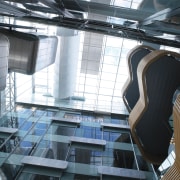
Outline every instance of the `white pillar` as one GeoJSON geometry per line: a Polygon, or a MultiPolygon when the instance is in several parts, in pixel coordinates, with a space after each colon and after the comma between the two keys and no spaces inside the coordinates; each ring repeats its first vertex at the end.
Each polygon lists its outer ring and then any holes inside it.
{"type": "Polygon", "coordinates": [[[79,47],[80,43],[80,35],[79,35],[77,30],[73,30],[64,28],[58,28],[57,31],[58,41],[59,39],[57,53],[55,63],[54,85],[54,87],[53,93],[55,100],[58,100],[71,97],[73,95],[75,88],[76,83],[76,79],[78,64],[79,47]]]}

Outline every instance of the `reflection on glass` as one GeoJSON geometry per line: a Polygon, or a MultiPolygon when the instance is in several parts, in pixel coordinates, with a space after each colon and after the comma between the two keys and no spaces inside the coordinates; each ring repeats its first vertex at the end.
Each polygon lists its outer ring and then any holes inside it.
{"type": "Polygon", "coordinates": [[[35,174],[31,173],[33,174],[29,173],[21,173],[21,174],[18,178],[18,180],[26,180],[24,179],[29,180],[59,180],[59,178],[58,177],[54,177],[42,175],[35,174]]]}
{"type": "Polygon", "coordinates": [[[44,135],[48,127],[48,124],[44,123],[36,123],[36,124],[33,128],[29,134],[31,134],[35,135],[40,136],[44,135]]]}
{"type": "Polygon", "coordinates": [[[110,132],[106,131],[105,133],[104,131],[103,138],[107,141],[109,141],[109,147],[105,150],[103,158],[103,165],[108,166],[123,168],[127,168],[132,169],[136,168],[134,164],[134,155],[133,150],[132,148],[122,149],[123,145],[122,143],[131,143],[129,133],[122,133],[122,134],[114,132],[110,132]]]}
{"type": "MultiPolygon", "coordinates": [[[[64,124],[56,122],[50,123],[49,116],[46,112],[46,110],[42,110],[35,109],[33,113],[26,118],[22,118],[23,122],[16,134],[11,137],[8,135],[0,134],[0,141],[1,145],[0,152],[2,169],[8,180],[19,179],[35,180],[42,179],[56,180],[58,176],[62,180],[100,180],[101,176],[98,172],[98,166],[104,166],[122,168],[138,169],[135,160],[136,157],[138,165],[140,170],[151,172],[153,172],[137,151],[133,149],[129,130],[123,130],[115,128],[106,128],[100,124],[103,123],[109,124],[110,127],[121,124],[126,125],[127,121],[122,118],[121,120],[119,116],[106,114],[106,115],[82,112],[82,114],[74,112],[65,113],[64,118],[69,119],[80,120],[80,126],[64,124]],[[68,166],[65,172],[54,171],[51,169],[47,168],[47,172],[43,169],[32,166],[32,167],[23,166],[21,161],[26,156],[33,156],[59,160],[68,161],[68,166]],[[97,142],[102,142],[106,142],[104,146],[94,143],[97,142]],[[80,142],[76,139],[80,139],[81,137],[84,141],[80,142]]],[[[103,175],[102,180],[109,178],[103,175]]],[[[6,118],[7,122],[10,118],[6,118]]],[[[64,111],[60,112],[64,114],[64,111]]],[[[5,120],[3,124],[6,124],[5,120]]]]}

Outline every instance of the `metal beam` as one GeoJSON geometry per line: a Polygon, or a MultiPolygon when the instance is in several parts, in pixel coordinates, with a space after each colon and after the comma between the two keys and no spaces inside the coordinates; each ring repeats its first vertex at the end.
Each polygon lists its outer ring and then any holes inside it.
{"type": "Polygon", "coordinates": [[[120,168],[105,166],[98,166],[98,173],[104,175],[115,177],[133,179],[146,179],[145,173],[142,171],[140,171],[133,169],[120,168]]]}
{"type": "MultiPolygon", "coordinates": [[[[83,9],[84,11],[85,12],[98,14],[108,16],[114,17],[127,19],[137,21],[141,21],[148,17],[148,16],[152,15],[152,12],[149,11],[137,10],[134,9],[121,7],[99,3],[92,2],[81,0],[76,0],[76,1],[80,8],[80,10],[83,9]]],[[[70,4],[72,0],[66,0],[65,2],[70,4]]],[[[70,6],[69,7],[68,5],[69,9],[71,9],[70,6]]]]}
{"type": "Polygon", "coordinates": [[[56,2],[47,0],[39,0],[41,3],[51,8],[56,11],[57,15],[63,15],[63,16],[72,18],[75,16],[68,11],[68,10],[63,7],[59,6],[58,5],[56,2]]]}
{"type": "Polygon", "coordinates": [[[0,11],[2,15],[5,14],[9,14],[10,16],[14,15],[15,16],[21,17],[26,16],[43,17],[46,17],[41,15],[40,15],[28,10],[24,8],[21,8],[15,5],[13,5],[7,2],[1,1],[0,4],[0,11]]]}
{"type": "Polygon", "coordinates": [[[107,35],[119,37],[136,40],[141,41],[146,41],[152,43],[169,46],[179,48],[180,46],[180,42],[175,40],[167,39],[163,37],[156,37],[152,35],[147,34],[142,30],[136,28],[132,28],[121,25],[119,25],[111,23],[99,21],[89,20],[88,19],[84,20],[72,18],[62,18],[60,17],[56,19],[51,19],[28,16],[22,18],[18,18],[16,19],[30,21],[38,23],[40,23],[48,25],[59,26],[77,30],[93,32],[102,34],[107,35]]]}

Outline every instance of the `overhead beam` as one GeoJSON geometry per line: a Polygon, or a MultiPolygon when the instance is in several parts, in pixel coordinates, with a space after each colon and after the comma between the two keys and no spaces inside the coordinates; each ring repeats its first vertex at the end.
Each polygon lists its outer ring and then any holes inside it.
{"type": "MultiPolygon", "coordinates": [[[[114,17],[127,19],[137,21],[141,21],[148,17],[148,16],[152,15],[152,12],[149,11],[137,10],[134,9],[121,7],[117,6],[109,5],[101,3],[97,3],[89,1],[80,0],[76,0],[76,1],[80,8],[84,10],[84,12],[93,13],[108,16],[114,17]]],[[[67,0],[66,0],[66,4],[69,1],[69,5],[72,0],[67,0]]],[[[68,5],[69,9],[71,9],[70,6],[69,7],[68,5]]]]}
{"type": "Polygon", "coordinates": [[[58,6],[59,5],[55,2],[47,0],[39,0],[41,3],[51,8],[56,11],[57,15],[60,14],[58,15],[62,15],[66,17],[72,18],[75,16],[72,14],[66,9],[64,7],[58,6]]]}
{"type": "Polygon", "coordinates": [[[142,41],[146,41],[152,43],[168,46],[179,48],[180,46],[180,42],[175,40],[167,39],[166,39],[162,37],[156,37],[152,35],[147,34],[142,30],[138,29],[115,24],[106,22],[97,21],[91,20],[87,20],[89,19],[84,20],[72,18],[62,18],[60,17],[56,19],[39,18],[30,16],[27,16],[22,18],[18,18],[16,19],[30,21],[43,24],[57,26],[84,31],[99,33],[101,34],[113,36],[125,38],[135,40],[142,41]]]}
{"type": "Polygon", "coordinates": [[[2,15],[9,14],[10,16],[14,15],[15,16],[21,17],[26,16],[43,17],[44,17],[44,16],[37,14],[24,8],[19,7],[15,5],[13,5],[7,2],[1,1],[0,6],[0,11],[2,15]]]}

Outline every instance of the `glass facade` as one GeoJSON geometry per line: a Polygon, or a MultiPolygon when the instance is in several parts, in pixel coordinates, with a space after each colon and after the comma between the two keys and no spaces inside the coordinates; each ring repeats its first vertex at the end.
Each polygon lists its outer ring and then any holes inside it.
{"type": "MultiPolygon", "coordinates": [[[[32,76],[24,75],[17,73],[16,72],[17,101],[28,102],[33,100],[38,101],[43,103],[50,102],[49,105],[55,104],[58,106],[68,105],[70,107],[96,111],[105,111],[110,113],[127,114],[126,109],[122,101],[122,97],[121,90],[123,85],[127,78],[127,70],[126,57],[129,50],[139,44],[137,41],[130,40],[122,38],[117,38],[110,36],[104,36],[100,51],[101,55],[98,61],[99,65],[99,68],[94,70],[89,68],[89,66],[82,67],[82,57],[83,49],[92,47],[96,48],[96,44],[83,44],[84,40],[84,33],[80,32],[81,34],[81,38],[79,55],[78,68],[76,80],[76,88],[74,91],[74,96],[79,99],[63,100],[59,102],[54,102],[53,95],[53,85],[54,81],[53,76],[57,76],[54,73],[54,65],[51,66],[41,71],[36,73],[32,76]],[[93,71],[97,73],[89,73],[89,70],[93,71]]],[[[88,64],[90,60],[86,62],[88,64]]],[[[90,67],[94,68],[93,66],[90,67]]]]}
{"type": "MultiPolygon", "coordinates": [[[[118,178],[111,174],[107,175],[98,173],[98,168],[102,167],[121,168],[132,170],[134,170],[136,174],[142,173],[148,179],[155,179],[155,175],[152,166],[144,161],[136,145],[132,143],[131,136],[129,130],[113,129],[109,124],[123,125],[127,124],[126,118],[122,119],[101,114],[97,114],[90,112],[74,112],[66,110],[50,109],[46,109],[37,107],[16,106],[16,112],[7,114],[1,118],[1,127],[12,128],[16,128],[19,130],[14,133],[1,133],[1,147],[0,151],[1,159],[1,168],[8,180],[9,179],[60,179],[97,179],[114,179],[118,178]],[[40,158],[46,158],[68,163],[68,165],[65,169],[51,168],[50,164],[38,165],[32,161],[28,162],[24,160],[27,156],[40,158]],[[78,120],[79,123],[73,124],[67,121],[65,123],[64,119],[78,120]],[[102,126],[102,123],[107,123],[109,126],[102,126]]],[[[128,179],[129,174],[128,173],[124,179],[128,179]]]]}
{"type": "MultiPolygon", "coordinates": [[[[79,31],[80,37],[80,49],[78,53],[78,67],[77,76],[75,77],[76,87],[74,90],[74,97],[70,97],[66,100],[55,101],[53,97],[53,87],[56,82],[54,82],[54,65],[40,71],[31,76],[16,73],[15,78],[16,92],[16,100],[19,102],[25,102],[45,104],[52,106],[67,107],[79,109],[98,111],[104,111],[109,113],[128,114],[122,100],[122,94],[121,90],[127,78],[127,68],[126,59],[128,51],[142,42],[138,40],[133,40],[125,38],[105,35],[88,32],[79,31]],[[85,57],[86,61],[83,61],[85,57]]],[[[39,33],[54,35],[56,34],[56,27],[48,25],[22,21],[13,19],[13,18],[2,17],[0,21],[7,23],[7,22],[27,26],[34,26],[39,33]]],[[[132,1],[123,0],[119,1],[115,0],[109,0],[102,2],[101,0],[99,3],[110,5],[113,7],[127,8],[135,10],[140,8],[141,0],[130,0],[132,1]]],[[[116,17],[115,16],[96,15],[93,11],[88,14],[90,18],[94,19],[99,18],[100,21],[105,21],[122,25],[128,21],[128,19],[116,17]]],[[[160,49],[166,49],[179,52],[179,49],[161,45],[160,49]]],[[[55,17],[51,14],[47,14],[50,18],[55,17]]],[[[24,31],[29,32],[29,29],[19,29],[24,31]]],[[[34,29],[30,31],[34,33],[34,29]]],[[[19,7],[23,7],[20,4],[19,7]]]]}
{"type": "MultiPolygon", "coordinates": [[[[8,73],[6,90],[1,92],[0,103],[1,103],[0,116],[0,175],[2,179],[15,180],[33,179],[38,180],[45,179],[54,180],[58,179],[65,180],[77,180],[144,179],[154,180],[160,178],[174,162],[175,157],[173,145],[168,157],[155,173],[153,165],[145,161],[132,138],[127,119],[129,114],[122,100],[122,88],[128,76],[127,63],[127,56],[129,51],[137,45],[145,44],[163,49],[174,51],[180,53],[179,48],[163,45],[154,44],[150,42],[140,40],[149,35],[150,39],[162,37],[167,40],[175,39],[178,44],[180,36],[176,36],[176,23],[171,26],[171,30],[168,28],[157,30],[162,26],[147,26],[138,23],[159,10],[145,7],[142,0],[102,0],[82,1],[78,1],[86,11],[78,16],[83,16],[84,20],[76,18],[75,28],[71,26],[73,23],[71,18],[62,18],[59,14],[48,12],[43,12],[44,10],[54,10],[40,2],[37,5],[42,11],[35,10],[36,14],[46,16],[45,21],[38,19],[32,20],[33,15],[28,17],[27,22],[21,20],[19,13],[26,17],[27,14],[17,9],[10,11],[10,14],[17,13],[17,18],[9,16],[1,16],[0,23],[35,27],[34,29],[10,28],[25,32],[49,35],[56,35],[57,32],[56,21],[59,17],[62,22],[64,27],[76,29],[80,38],[78,56],[77,74],[74,78],[76,85],[72,96],[62,99],[55,99],[53,94],[54,86],[57,83],[54,77],[59,75],[55,73],[55,63],[32,75],[28,75],[12,72],[8,73]],[[130,27],[132,31],[128,31],[130,27]]],[[[25,10],[29,8],[35,9],[31,3],[27,3],[26,7],[20,3],[8,2],[11,5],[18,4],[16,6],[25,10]]],[[[167,8],[165,3],[162,9],[167,8]]],[[[174,120],[170,119],[171,126],[174,120]]],[[[3,0],[0,9],[2,9],[3,0]]]]}
{"type": "MultiPolygon", "coordinates": [[[[74,91],[74,100],[73,98],[66,100],[63,99],[58,102],[55,101],[53,97],[53,88],[54,80],[53,76],[57,76],[54,73],[54,64],[36,73],[32,76],[24,75],[17,73],[16,72],[17,102],[25,102],[45,104],[52,106],[67,107],[78,109],[90,110],[97,111],[104,111],[110,113],[124,114],[128,114],[126,109],[122,100],[122,88],[127,78],[127,55],[130,50],[136,46],[141,44],[140,42],[123,38],[120,38],[109,36],[104,35],[101,50],[100,48],[101,56],[98,62],[100,67],[93,69],[89,69],[95,66],[82,66],[82,56],[84,48],[96,48],[96,43],[93,44],[89,43],[84,45],[84,32],[79,32],[81,35],[80,47],[78,65],[77,76],[75,77],[76,83],[76,87],[74,91]]],[[[179,49],[166,46],[162,46],[159,48],[179,52],[179,49]]],[[[85,63],[92,63],[90,59],[85,63]]]]}

